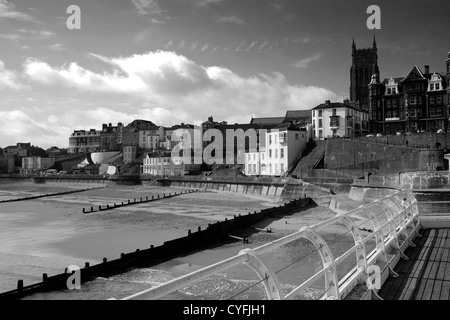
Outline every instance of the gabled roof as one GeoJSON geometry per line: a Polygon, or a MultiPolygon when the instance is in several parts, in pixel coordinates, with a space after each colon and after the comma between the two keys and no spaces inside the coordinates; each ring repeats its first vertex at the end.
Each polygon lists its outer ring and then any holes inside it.
{"type": "Polygon", "coordinates": [[[406,77],[392,77],[390,78],[385,78],[382,82],[383,85],[387,85],[388,84],[390,79],[392,78],[397,84],[406,77]]]}
{"type": "Polygon", "coordinates": [[[285,130],[294,131],[302,131],[300,127],[291,122],[286,122],[288,123],[283,123],[279,125],[272,129],[283,131],[285,130]]]}
{"type": "Polygon", "coordinates": [[[329,103],[324,103],[319,105],[312,109],[310,110],[315,110],[341,108],[348,108],[361,112],[366,112],[356,107],[351,105],[338,102],[331,102],[329,103]]]}
{"type": "Polygon", "coordinates": [[[310,110],[289,110],[286,112],[285,121],[290,119],[301,118],[311,118],[311,114],[310,110]]]}
{"type": "Polygon", "coordinates": [[[404,82],[408,80],[426,80],[426,78],[417,66],[414,66],[407,76],[406,76],[399,82],[404,82]]]}
{"type": "Polygon", "coordinates": [[[263,117],[261,118],[252,118],[250,124],[272,125],[276,125],[281,124],[284,120],[286,118],[282,117],[263,117]]]}

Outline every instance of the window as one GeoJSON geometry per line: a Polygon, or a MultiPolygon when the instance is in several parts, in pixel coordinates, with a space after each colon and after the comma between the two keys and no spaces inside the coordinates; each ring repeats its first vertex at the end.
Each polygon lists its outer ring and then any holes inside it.
{"type": "Polygon", "coordinates": [[[418,105],[422,104],[422,98],[423,97],[420,96],[416,97],[416,104],[420,104],[418,105]]]}
{"type": "Polygon", "coordinates": [[[440,108],[436,108],[436,115],[437,117],[441,117],[443,115],[442,112],[442,108],[438,107],[440,108]]]}
{"type": "Polygon", "coordinates": [[[386,107],[389,108],[391,107],[391,100],[387,100],[386,103],[386,107]]]}
{"type": "Polygon", "coordinates": [[[253,172],[251,170],[251,166],[249,163],[248,168],[247,170],[248,172],[249,173],[253,172]]]}
{"type": "Polygon", "coordinates": [[[323,138],[323,134],[322,130],[319,130],[319,138],[323,138]]]}
{"type": "Polygon", "coordinates": [[[279,173],[278,168],[278,164],[275,164],[275,173],[278,174],[279,173]]]}
{"type": "Polygon", "coordinates": [[[399,100],[396,99],[392,100],[393,104],[393,108],[399,107],[398,106],[398,101],[399,100]]]}
{"type": "Polygon", "coordinates": [[[281,168],[281,174],[285,173],[284,172],[284,164],[280,164],[281,168]]]}
{"type": "Polygon", "coordinates": [[[299,135],[297,132],[295,135],[295,140],[299,140],[299,135]]]}
{"type": "Polygon", "coordinates": [[[387,90],[387,94],[390,95],[391,93],[391,88],[388,88],[387,90]]]}
{"type": "Polygon", "coordinates": [[[269,145],[272,144],[272,135],[269,135],[269,145]]]}
{"type": "Polygon", "coordinates": [[[269,149],[269,158],[272,158],[272,149],[269,149]]]}
{"type": "Polygon", "coordinates": [[[439,95],[437,96],[436,97],[436,104],[442,104],[442,98],[444,98],[440,95],[439,95]]]}
{"type": "Polygon", "coordinates": [[[253,154],[253,160],[256,160],[256,154],[253,154]]]}
{"type": "Polygon", "coordinates": [[[322,128],[323,127],[322,124],[322,119],[319,119],[319,126],[317,127],[322,128]]]}
{"type": "Polygon", "coordinates": [[[430,91],[433,91],[434,89],[434,84],[430,84],[430,91]]]}
{"type": "Polygon", "coordinates": [[[391,111],[387,111],[387,118],[391,118],[392,116],[392,115],[391,111]]]}
{"type": "Polygon", "coordinates": [[[422,117],[422,109],[418,108],[417,111],[417,117],[422,117]]]}
{"type": "Polygon", "coordinates": [[[264,160],[265,156],[264,152],[263,154],[262,152],[262,160],[264,160]]]}
{"type": "Polygon", "coordinates": [[[284,157],[284,148],[281,148],[280,151],[280,158],[283,159],[284,157]]]}
{"type": "Polygon", "coordinates": [[[278,158],[278,149],[275,149],[275,158],[278,158]]]}
{"type": "Polygon", "coordinates": [[[256,173],[257,173],[256,164],[253,164],[253,172],[256,173]]]}
{"type": "Polygon", "coordinates": [[[318,113],[319,113],[319,117],[322,117],[322,110],[319,110],[318,113]]]}
{"type": "Polygon", "coordinates": [[[430,104],[433,105],[436,103],[436,97],[434,96],[430,96],[430,104]]]}
{"type": "Polygon", "coordinates": [[[435,117],[435,108],[430,108],[430,117],[435,117]]]}
{"type": "Polygon", "coordinates": [[[435,87],[436,90],[440,90],[440,85],[441,84],[437,83],[436,82],[435,87]]]}
{"type": "Polygon", "coordinates": [[[416,117],[416,109],[412,108],[411,110],[410,108],[410,117],[416,117]]]}
{"type": "Polygon", "coordinates": [[[272,174],[272,164],[269,164],[269,173],[272,174]]]}
{"type": "Polygon", "coordinates": [[[313,109],[312,113],[312,117],[315,117],[315,111],[313,109]]]}
{"type": "Polygon", "coordinates": [[[248,161],[252,160],[251,159],[251,154],[248,154],[248,161]]]}
{"type": "Polygon", "coordinates": [[[274,140],[275,144],[278,142],[276,133],[274,136],[274,140]]]}

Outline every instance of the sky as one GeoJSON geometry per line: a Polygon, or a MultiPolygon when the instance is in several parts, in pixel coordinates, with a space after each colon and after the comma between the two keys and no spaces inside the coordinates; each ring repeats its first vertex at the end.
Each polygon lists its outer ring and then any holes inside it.
{"type": "Polygon", "coordinates": [[[283,116],[287,110],[309,110],[326,100],[341,101],[349,96],[352,38],[358,48],[371,47],[374,35],[377,40],[381,78],[405,76],[415,64],[423,70],[426,63],[434,73],[445,70],[445,60],[450,49],[450,30],[449,26],[450,0],[403,0],[389,1],[341,0],[35,0],[0,0],[0,148],[23,141],[45,148],[52,146],[67,147],[70,134],[75,130],[101,129],[103,123],[129,123],[135,119],[146,119],[163,126],[204,121],[211,115],[217,121],[248,123],[252,117],[283,116]],[[366,12],[369,5],[378,5],[381,11],[381,29],[369,29],[366,22],[371,15],[366,12]],[[73,12],[66,13],[70,4],[80,7],[80,29],[68,29],[67,21],[73,12]]]}

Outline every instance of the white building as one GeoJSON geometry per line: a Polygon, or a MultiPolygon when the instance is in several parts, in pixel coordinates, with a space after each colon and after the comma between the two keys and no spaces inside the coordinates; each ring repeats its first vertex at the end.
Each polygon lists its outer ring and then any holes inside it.
{"type": "Polygon", "coordinates": [[[368,121],[369,117],[368,112],[362,110],[352,105],[347,100],[342,103],[331,103],[328,99],[326,102],[312,109],[312,121],[313,135],[314,139],[320,139],[336,137],[354,137],[361,136],[368,127],[368,121]]]}
{"type": "Polygon", "coordinates": [[[291,170],[297,163],[305,149],[308,141],[308,135],[307,130],[299,127],[290,123],[286,123],[280,125],[275,128],[268,131],[265,138],[266,146],[260,146],[260,152],[254,153],[246,153],[245,162],[245,174],[249,176],[254,175],[277,176],[282,176],[291,170]]]}

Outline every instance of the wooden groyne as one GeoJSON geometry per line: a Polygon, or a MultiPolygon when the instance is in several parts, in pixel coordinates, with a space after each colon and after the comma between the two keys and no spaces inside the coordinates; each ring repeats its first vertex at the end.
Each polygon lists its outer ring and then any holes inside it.
{"type": "Polygon", "coordinates": [[[40,195],[35,196],[31,196],[20,198],[4,200],[1,200],[0,203],[23,201],[37,199],[41,198],[57,196],[70,194],[88,191],[92,190],[105,188],[105,185],[101,187],[86,188],[84,189],[74,190],[56,193],[40,195]]]}
{"type": "MultiPolygon", "coordinates": [[[[310,202],[311,198],[299,198],[291,201],[277,207],[270,208],[259,211],[242,215],[236,215],[231,219],[227,218],[223,221],[209,224],[207,228],[202,230],[200,226],[196,231],[187,230],[187,236],[164,242],[164,244],[156,247],[152,245],[146,249],[138,249],[134,252],[121,254],[119,259],[109,261],[103,257],[103,262],[96,265],[90,266],[90,262],[86,262],[84,267],[79,270],[81,283],[93,280],[98,277],[109,277],[113,275],[125,272],[131,268],[142,266],[150,267],[183,255],[185,255],[235,240],[242,240],[247,243],[248,238],[241,238],[233,235],[244,229],[249,228],[267,218],[272,217],[278,218],[282,215],[291,214],[307,206],[310,202]]],[[[0,293],[0,300],[6,300],[19,299],[25,296],[41,292],[67,289],[67,282],[73,273],[69,273],[67,268],[64,273],[49,277],[45,274],[42,275],[43,282],[25,286],[23,280],[18,280],[17,289],[2,293],[0,293]]]]}
{"type": "Polygon", "coordinates": [[[99,212],[118,208],[128,206],[140,204],[166,199],[191,193],[200,191],[196,189],[195,190],[191,189],[193,190],[182,191],[178,193],[176,191],[174,194],[170,193],[161,195],[157,195],[156,197],[152,195],[150,199],[147,195],[145,198],[141,197],[138,199],[134,198],[133,200],[129,199],[125,202],[103,205],[99,205],[97,211],[93,205],[89,208],[83,208],[82,211],[85,214],[99,212]]]}

